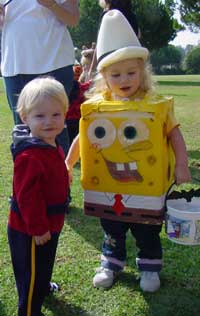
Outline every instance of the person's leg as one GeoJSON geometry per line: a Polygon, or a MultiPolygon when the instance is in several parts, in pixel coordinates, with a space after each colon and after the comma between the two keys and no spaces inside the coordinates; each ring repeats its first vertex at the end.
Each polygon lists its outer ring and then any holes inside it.
{"type": "Polygon", "coordinates": [[[129,227],[127,223],[119,222],[121,221],[114,221],[103,219],[101,219],[101,225],[104,231],[104,239],[103,241],[102,248],[101,265],[104,267],[118,272],[118,271],[122,270],[125,264],[126,256],[126,234],[127,232],[129,227]]]}
{"type": "Polygon", "coordinates": [[[139,270],[144,271],[160,271],[162,267],[162,248],[160,238],[160,234],[162,227],[162,225],[154,225],[138,224],[134,224],[132,225],[131,226],[131,231],[136,240],[136,245],[139,249],[137,256],[137,263],[139,270]]]}
{"type": "Polygon", "coordinates": [[[41,316],[41,309],[45,297],[49,292],[49,288],[55,257],[59,235],[57,234],[53,234],[51,240],[43,246],[35,246],[34,238],[8,228],[8,237],[11,254],[11,256],[18,294],[19,299],[18,304],[18,316],[27,316],[28,314],[36,316],[41,316]]]}
{"type": "MultiPolygon", "coordinates": [[[[47,74],[53,77],[57,80],[62,83],[68,96],[71,90],[73,83],[74,74],[73,73],[73,66],[71,65],[59,69],[53,70],[47,74]]],[[[59,143],[62,147],[66,156],[69,149],[69,138],[68,133],[66,125],[65,128],[63,130],[57,137],[59,143]]]]}
{"type": "Polygon", "coordinates": [[[30,286],[31,274],[31,237],[25,234],[13,230],[8,227],[8,239],[9,243],[14,274],[18,293],[18,316],[27,316],[28,300],[28,295],[30,286]]]}
{"type": "Polygon", "coordinates": [[[93,280],[93,285],[96,287],[101,287],[106,288],[112,286],[114,279],[116,273],[122,271],[124,267],[126,258],[126,234],[129,227],[128,224],[116,221],[107,220],[105,219],[101,219],[101,225],[104,231],[104,238],[102,248],[101,263],[101,267],[97,270],[97,274],[95,276],[93,280]]]}
{"type": "Polygon", "coordinates": [[[153,292],[157,290],[160,286],[160,282],[158,273],[159,273],[162,267],[162,248],[160,238],[160,233],[163,225],[154,225],[136,224],[132,224],[130,228],[132,233],[136,240],[136,245],[139,249],[137,256],[136,261],[138,268],[141,272],[141,279],[140,284],[141,288],[145,291],[153,292]]]}
{"type": "Polygon", "coordinates": [[[36,246],[35,249],[35,278],[33,294],[32,299],[32,311],[33,315],[39,315],[43,303],[45,298],[49,293],[50,289],[50,283],[52,275],[56,252],[58,242],[59,234],[52,234],[51,236],[51,240],[50,240],[45,244],[41,246],[36,246]]]}
{"type": "Polygon", "coordinates": [[[4,77],[4,83],[7,97],[8,103],[13,115],[14,123],[17,124],[21,124],[22,122],[20,118],[18,113],[16,111],[18,97],[25,84],[34,78],[34,75],[15,75],[17,76],[8,77],[4,77]]]}
{"type": "Polygon", "coordinates": [[[68,66],[64,67],[48,72],[48,76],[49,75],[53,77],[57,80],[62,83],[64,87],[67,94],[68,95],[69,95],[72,88],[74,78],[73,69],[73,65],[68,66]]]}

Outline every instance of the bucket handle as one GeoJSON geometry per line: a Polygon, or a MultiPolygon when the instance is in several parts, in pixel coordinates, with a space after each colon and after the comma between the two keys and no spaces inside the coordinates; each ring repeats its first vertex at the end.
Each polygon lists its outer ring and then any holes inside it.
{"type": "Polygon", "coordinates": [[[200,197],[200,188],[195,190],[195,189],[192,188],[192,189],[188,191],[184,190],[179,191],[173,190],[175,191],[171,191],[173,186],[176,185],[176,182],[173,182],[170,186],[166,194],[165,198],[164,209],[165,207],[165,212],[167,212],[167,200],[172,200],[184,198],[187,202],[191,202],[192,198],[195,197],[200,197]]]}
{"type": "Polygon", "coordinates": [[[165,197],[164,206],[165,214],[167,211],[167,200],[169,199],[169,195],[170,196],[172,192],[173,192],[175,191],[171,191],[173,187],[176,183],[175,180],[169,187],[167,191],[165,197]]]}
{"type": "MultiPolygon", "coordinates": [[[[192,187],[192,189],[188,191],[184,190],[178,191],[172,191],[169,195],[167,192],[166,199],[167,200],[178,199],[182,198],[186,199],[187,202],[191,202],[192,198],[195,197],[200,197],[200,188],[198,189],[193,189],[192,187]]],[[[174,182],[173,185],[175,184],[174,182]]],[[[171,190],[171,187],[170,188],[171,190]]]]}
{"type": "Polygon", "coordinates": [[[192,189],[188,191],[184,190],[179,191],[173,190],[175,191],[171,191],[172,187],[177,183],[173,182],[169,188],[166,194],[165,203],[165,231],[167,234],[167,217],[168,219],[167,210],[167,200],[174,200],[184,198],[187,202],[191,202],[192,198],[195,197],[200,197],[200,188],[195,190],[195,189],[192,188],[192,189]]]}

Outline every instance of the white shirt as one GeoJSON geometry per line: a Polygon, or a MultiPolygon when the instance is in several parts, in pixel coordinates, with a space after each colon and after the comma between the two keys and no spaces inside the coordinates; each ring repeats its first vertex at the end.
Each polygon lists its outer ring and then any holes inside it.
{"type": "MultiPolygon", "coordinates": [[[[66,26],[58,20],[52,12],[40,4],[35,0],[13,0],[6,6],[5,19],[2,34],[2,52],[1,71],[3,76],[14,76],[18,74],[42,74],[65,66],[74,64],[74,49],[70,34],[69,33],[66,26]]],[[[57,3],[63,3],[69,0],[56,0],[57,3]]]]}
{"type": "MultiPolygon", "coordinates": [[[[121,200],[123,204],[126,208],[133,208],[140,209],[153,210],[157,211],[162,209],[164,205],[165,201],[166,194],[164,194],[160,196],[150,196],[136,195],[122,194],[122,200],[121,200]]],[[[84,202],[85,202],[98,205],[102,205],[113,206],[114,202],[115,202],[114,197],[115,193],[107,192],[103,192],[88,190],[84,190],[84,202]]]]}

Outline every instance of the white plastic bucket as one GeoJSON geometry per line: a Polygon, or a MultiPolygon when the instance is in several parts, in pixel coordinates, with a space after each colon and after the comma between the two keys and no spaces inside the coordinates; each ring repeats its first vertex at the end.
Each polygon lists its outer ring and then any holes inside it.
{"type": "Polygon", "coordinates": [[[200,198],[193,197],[191,201],[192,202],[188,202],[184,199],[168,200],[167,203],[167,214],[165,223],[166,225],[166,232],[169,239],[170,240],[176,243],[186,245],[200,245],[200,198]]]}

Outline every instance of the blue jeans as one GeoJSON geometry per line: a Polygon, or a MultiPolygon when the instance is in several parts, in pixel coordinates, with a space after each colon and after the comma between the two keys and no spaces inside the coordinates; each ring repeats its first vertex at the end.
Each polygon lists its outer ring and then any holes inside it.
{"type": "MultiPolygon", "coordinates": [[[[8,103],[13,115],[14,123],[17,124],[21,124],[22,122],[16,110],[18,97],[21,91],[27,83],[39,76],[46,75],[54,77],[57,80],[62,83],[64,87],[67,94],[68,96],[70,92],[72,87],[73,81],[73,66],[71,65],[69,66],[68,66],[51,71],[45,74],[20,74],[15,76],[9,77],[4,77],[4,81],[6,92],[8,103]]],[[[69,139],[68,134],[66,126],[65,128],[58,137],[58,140],[64,151],[66,156],[69,147],[69,139]]]]}
{"type": "Polygon", "coordinates": [[[136,245],[139,250],[137,254],[136,263],[140,271],[160,271],[162,267],[162,248],[159,234],[161,231],[162,225],[149,225],[134,223],[127,223],[118,221],[114,221],[105,219],[101,219],[101,225],[105,233],[102,248],[101,266],[109,269],[114,271],[118,271],[122,270],[125,264],[126,256],[126,235],[129,229],[130,229],[132,235],[136,241],[136,245]]]}

